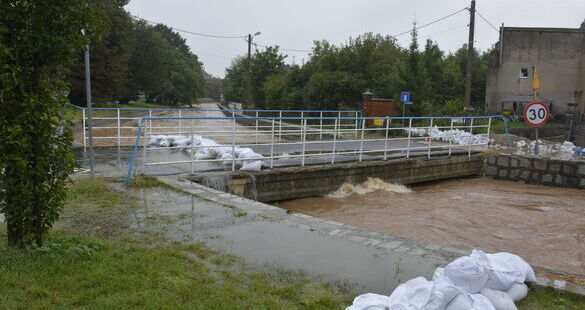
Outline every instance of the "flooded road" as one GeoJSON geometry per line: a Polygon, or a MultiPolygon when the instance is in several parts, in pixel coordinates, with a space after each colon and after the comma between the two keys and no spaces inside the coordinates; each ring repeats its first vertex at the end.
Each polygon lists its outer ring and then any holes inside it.
{"type": "Polygon", "coordinates": [[[359,227],[425,242],[466,250],[477,248],[490,252],[505,251],[518,254],[534,265],[576,273],[585,274],[585,190],[556,188],[493,180],[485,178],[473,178],[446,181],[414,186],[410,191],[400,186],[384,186],[374,180],[357,187],[348,185],[327,197],[311,198],[280,202],[278,206],[294,211],[345,223],[359,227]]]}

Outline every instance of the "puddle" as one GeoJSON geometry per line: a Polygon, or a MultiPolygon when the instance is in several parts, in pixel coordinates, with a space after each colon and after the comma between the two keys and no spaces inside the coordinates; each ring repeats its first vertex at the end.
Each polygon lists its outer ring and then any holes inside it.
{"type": "Polygon", "coordinates": [[[163,234],[170,239],[191,242],[202,242],[214,249],[226,252],[243,258],[249,262],[261,265],[276,266],[294,270],[303,270],[329,281],[340,281],[356,284],[358,289],[368,291],[387,294],[403,281],[419,276],[430,277],[436,267],[445,263],[412,255],[392,252],[388,250],[374,248],[359,243],[328,236],[318,232],[306,230],[289,224],[271,221],[253,215],[249,215],[216,203],[165,189],[148,189],[144,190],[133,190],[132,194],[141,199],[141,207],[133,211],[134,227],[163,234]]]}

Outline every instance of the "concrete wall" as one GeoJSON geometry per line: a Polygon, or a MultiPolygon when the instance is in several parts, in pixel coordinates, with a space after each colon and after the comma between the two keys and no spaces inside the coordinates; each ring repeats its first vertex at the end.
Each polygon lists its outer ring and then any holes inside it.
{"type": "Polygon", "coordinates": [[[495,155],[487,158],[487,163],[485,171],[485,175],[504,180],[519,181],[532,184],[548,185],[560,187],[581,188],[585,188],[585,162],[581,161],[568,161],[554,160],[532,157],[508,155],[495,155]]]}
{"type": "Polygon", "coordinates": [[[390,182],[408,184],[462,177],[480,175],[483,171],[484,162],[482,154],[470,156],[453,156],[449,158],[443,158],[427,160],[426,158],[405,159],[382,161],[371,161],[359,163],[345,163],[333,165],[281,168],[261,171],[256,173],[242,173],[242,172],[215,174],[208,173],[192,176],[192,180],[212,187],[216,184],[226,184],[225,188],[216,188],[238,195],[264,202],[283,200],[325,195],[338,189],[342,184],[347,183],[357,184],[365,181],[369,177],[375,177],[390,182]],[[216,179],[226,177],[225,181],[206,181],[205,178],[216,179]],[[231,174],[227,178],[226,174],[231,174]]]}
{"type": "Polygon", "coordinates": [[[577,99],[579,104],[579,115],[584,113],[585,99],[582,94],[585,86],[585,31],[578,29],[520,28],[514,28],[504,27],[503,42],[499,42],[490,56],[486,92],[486,107],[490,113],[500,113],[502,100],[514,96],[532,94],[533,72],[532,68],[536,66],[539,72],[541,88],[539,92],[540,97],[550,99],[553,104],[553,113],[559,113],[563,114],[567,112],[567,102],[577,99]],[[520,68],[529,68],[528,78],[524,79],[520,78],[520,68]],[[500,64],[499,47],[503,43],[503,50],[500,64]]]}

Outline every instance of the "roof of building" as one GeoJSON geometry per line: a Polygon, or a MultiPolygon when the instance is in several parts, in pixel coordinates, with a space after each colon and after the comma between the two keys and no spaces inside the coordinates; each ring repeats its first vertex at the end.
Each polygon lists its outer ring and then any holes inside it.
{"type": "Polygon", "coordinates": [[[504,31],[513,31],[534,32],[553,32],[574,33],[581,33],[585,32],[585,22],[581,26],[581,28],[549,28],[527,27],[504,27],[504,31]]]}

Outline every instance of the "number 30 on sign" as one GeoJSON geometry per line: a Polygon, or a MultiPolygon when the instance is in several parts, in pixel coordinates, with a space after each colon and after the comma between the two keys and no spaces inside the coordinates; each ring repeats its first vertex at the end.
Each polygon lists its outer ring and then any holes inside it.
{"type": "Polygon", "coordinates": [[[531,126],[535,127],[539,127],[547,122],[550,116],[550,111],[547,105],[543,103],[539,102],[533,102],[528,104],[524,110],[524,118],[525,122],[531,126]]]}

